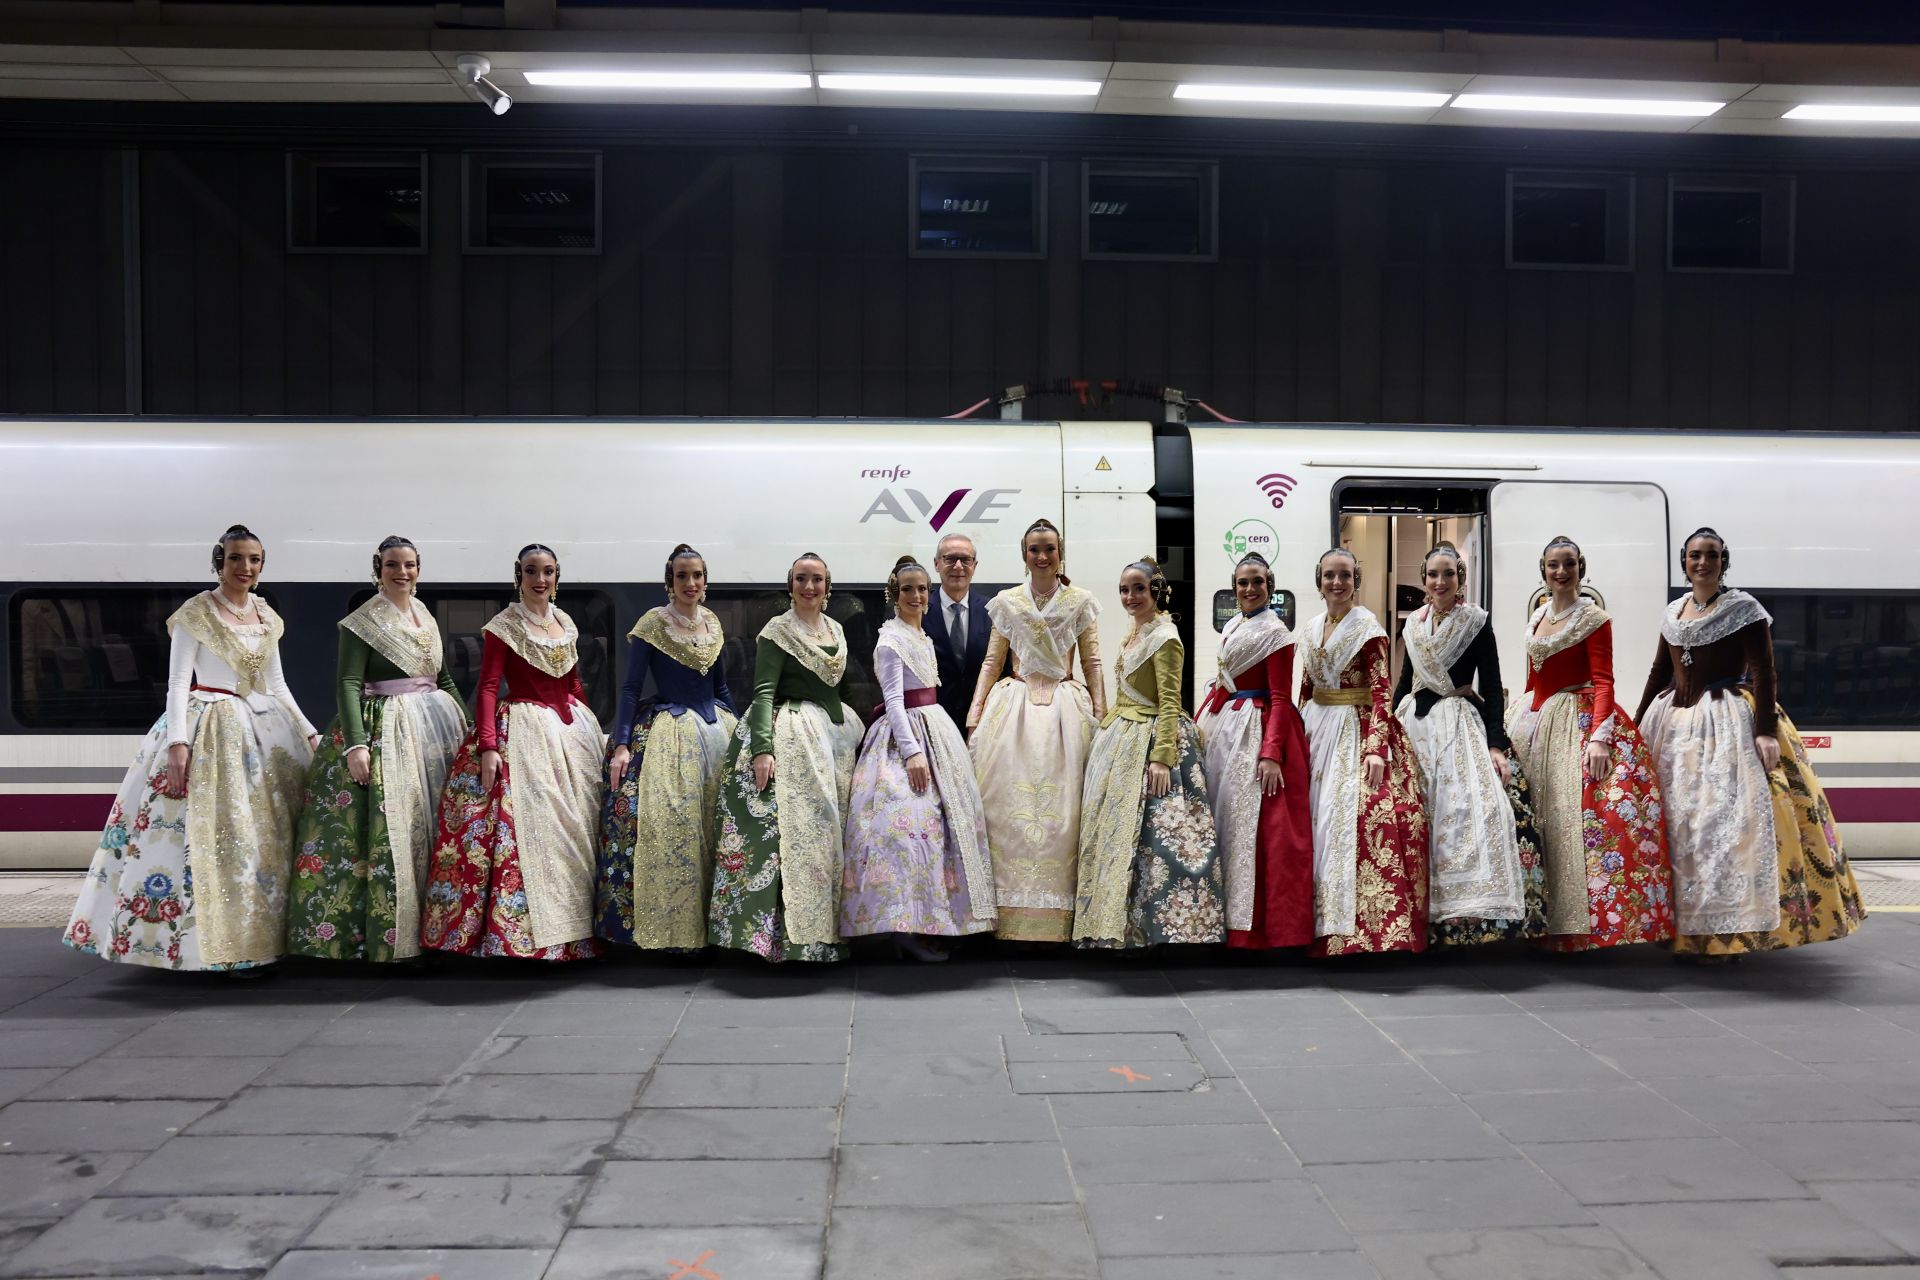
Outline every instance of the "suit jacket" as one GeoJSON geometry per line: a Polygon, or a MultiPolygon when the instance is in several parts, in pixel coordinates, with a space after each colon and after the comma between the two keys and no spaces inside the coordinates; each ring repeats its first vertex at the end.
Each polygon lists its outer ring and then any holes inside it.
{"type": "Polygon", "coordinates": [[[964,662],[956,662],[951,650],[946,617],[952,603],[936,582],[931,593],[930,608],[924,620],[924,629],[933,642],[940,680],[938,701],[964,734],[966,716],[988,647],[991,625],[986,606],[989,596],[977,587],[971,588],[968,600],[967,642],[964,662]]]}

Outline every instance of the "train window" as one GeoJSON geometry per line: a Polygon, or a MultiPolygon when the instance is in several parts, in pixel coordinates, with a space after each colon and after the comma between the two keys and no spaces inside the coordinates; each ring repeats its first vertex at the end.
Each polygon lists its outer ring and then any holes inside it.
{"type": "Polygon", "coordinates": [[[909,252],[911,256],[1037,258],[1045,255],[1045,161],[1036,159],[994,159],[914,157],[909,161],[909,252]]]}
{"type": "Polygon", "coordinates": [[[426,165],[424,152],[289,152],[287,158],[288,250],[294,252],[417,253],[426,250],[426,165]]]}
{"type": "MultiPolygon", "coordinates": [[[[1221,589],[1214,593],[1212,604],[1213,625],[1216,632],[1221,632],[1239,611],[1237,600],[1234,591],[1230,589],[1221,589]]],[[[1280,614],[1283,622],[1291,629],[1295,626],[1296,612],[1296,598],[1292,590],[1280,589],[1274,592],[1270,607],[1280,614]]]]}
{"type": "Polygon", "coordinates": [[[1780,704],[1801,727],[1920,728],[1920,593],[1774,591],[1755,588],[1754,593],[1774,617],[1773,631],[1780,704]]]}
{"type": "MultiPolygon", "coordinates": [[[[791,606],[783,585],[709,588],[706,605],[720,619],[726,638],[722,659],[729,690],[736,710],[744,712],[753,697],[756,638],[765,624],[791,606]]],[[[885,605],[883,589],[878,586],[851,587],[835,583],[826,612],[845,629],[849,646],[847,703],[865,722],[882,699],[872,668],[872,657],[880,626],[892,613],[885,605]]]]}
{"type": "Polygon", "coordinates": [[[1516,170],[1507,174],[1507,265],[1520,268],[1624,270],[1633,266],[1633,175],[1625,173],[1570,171],[1516,170]]]}
{"type": "Polygon", "coordinates": [[[1090,259],[1148,259],[1209,262],[1215,259],[1217,167],[1211,163],[1158,165],[1150,168],[1105,166],[1089,162],[1083,166],[1083,255],[1090,259]]]}
{"type": "Polygon", "coordinates": [[[466,155],[464,218],[467,253],[517,253],[596,254],[600,251],[601,165],[599,153],[559,153],[537,154],[477,153],[466,155]]]}
{"type": "MultiPolygon", "coordinates": [[[[9,613],[11,668],[9,675],[12,718],[27,728],[133,733],[144,733],[163,713],[170,646],[165,620],[199,589],[191,587],[157,588],[68,588],[23,590],[13,595],[9,613]]],[[[272,594],[261,592],[272,606],[272,594]]]]}
{"type": "Polygon", "coordinates": [[[1738,271],[1783,272],[1792,269],[1795,180],[1788,175],[1673,175],[1669,183],[1669,268],[1678,271],[1738,271]]]}

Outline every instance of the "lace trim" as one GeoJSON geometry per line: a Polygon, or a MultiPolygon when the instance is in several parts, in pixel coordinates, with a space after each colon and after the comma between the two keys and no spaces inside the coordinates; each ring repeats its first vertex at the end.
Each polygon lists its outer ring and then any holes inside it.
{"type": "Polygon", "coordinates": [[[166,625],[170,634],[178,626],[236,672],[238,687],[233,692],[245,698],[255,691],[268,658],[284,633],[284,623],[258,595],[250,598],[262,623],[259,627],[247,626],[245,633],[266,638],[255,647],[249,647],[241,637],[241,633],[221,622],[211,591],[205,591],[190,599],[168,618],[166,625]]]}
{"type": "Polygon", "coordinates": [[[911,627],[895,618],[882,623],[876,645],[876,650],[884,648],[896,653],[923,687],[936,689],[939,685],[936,656],[931,638],[921,628],[911,627]]]}
{"type": "Polygon", "coordinates": [[[1276,652],[1295,643],[1296,638],[1278,614],[1269,609],[1264,609],[1251,616],[1243,614],[1230,621],[1222,634],[1218,656],[1221,685],[1231,688],[1233,679],[1246,672],[1276,652]]]}
{"type": "Polygon", "coordinates": [[[1417,612],[1403,634],[1407,653],[1422,687],[1441,695],[1451,694],[1454,688],[1450,670],[1472,644],[1487,623],[1489,615],[1485,609],[1461,602],[1435,624],[1430,604],[1417,612]]]}
{"type": "Polygon", "coordinates": [[[1308,676],[1316,686],[1330,688],[1339,687],[1342,674],[1365,643],[1374,638],[1384,638],[1386,634],[1375,615],[1364,606],[1354,605],[1329,637],[1325,635],[1327,614],[1316,615],[1305,627],[1306,642],[1305,665],[1308,676]]]}
{"type": "Polygon", "coordinates": [[[1684,650],[1713,644],[1734,634],[1757,621],[1771,623],[1772,617],[1756,598],[1739,589],[1730,589],[1723,594],[1710,612],[1692,619],[1682,620],[1679,615],[1691,596],[1683,595],[1668,605],[1661,627],[1663,638],[1684,650]]]}
{"type": "Polygon", "coordinates": [[[699,636],[690,638],[681,631],[676,631],[672,621],[667,615],[669,606],[660,606],[641,616],[629,633],[629,638],[641,639],[679,664],[704,675],[719,657],[724,648],[724,634],[721,624],[715,615],[703,606],[699,608],[698,615],[702,629],[699,636]]]}
{"type": "Polygon", "coordinates": [[[1119,685],[1137,701],[1151,707],[1158,704],[1157,688],[1151,692],[1142,691],[1132,680],[1132,676],[1149,664],[1157,651],[1167,643],[1178,639],[1177,628],[1166,614],[1159,614],[1153,621],[1137,632],[1131,645],[1123,645],[1116,667],[1116,678],[1119,685]]]}
{"type": "Polygon", "coordinates": [[[559,641],[537,638],[529,631],[525,620],[519,611],[510,606],[497,614],[483,628],[484,633],[494,635],[531,666],[555,677],[564,676],[574,668],[578,661],[577,648],[578,631],[570,617],[556,606],[550,606],[552,617],[561,623],[565,634],[559,641]]]}
{"type": "Polygon", "coordinates": [[[1575,608],[1575,617],[1565,628],[1546,638],[1536,638],[1535,631],[1549,609],[1545,603],[1535,610],[1528,622],[1526,652],[1532,669],[1538,671],[1551,656],[1584,642],[1610,620],[1610,616],[1585,596],[1575,608]]]}
{"type": "Polygon", "coordinates": [[[830,617],[822,616],[830,637],[826,643],[834,647],[834,653],[827,653],[822,645],[809,637],[802,629],[794,612],[790,609],[768,622],[759,634],[759,639],[772,642],[828,686],[837,688],[844,678],[847,664],[847,640],[842,626],[830,617]]]}
{"type": "Polygon", "coordinates": [[[1028,583],[1001,592],[987,605],[990,620],[1008,639],[1020,669],[1060,682],[1070,678],[1073,653],[1079,634],[1098,617],[1098,602],[1086,590],[1068,585],[1060,586],[1044,607],[1035,607],[1028,583]]]}
{"type": "MultiPolygon", "coordinates": [[[[355,636],[408,676],[430,678],[438,676],[443,660],[442,639],[437,624],[429,612],[422,626],[408,627],[400,613],[384,595],[377,593],[338,623],[339,628],[355,636]]],[[[413,602],[414,620],[419,621],[420,606],[413,602]]]]}

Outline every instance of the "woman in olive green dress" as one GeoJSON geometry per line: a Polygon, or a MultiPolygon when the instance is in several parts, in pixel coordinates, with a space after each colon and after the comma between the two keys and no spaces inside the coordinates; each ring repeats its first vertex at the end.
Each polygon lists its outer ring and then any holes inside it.
{"type": "Polygon", "coordinates": [[[295,844],[294,877],[288,912],[287,953],[323,958],[394,961],[418,957],[420,904],[433,842],[435,809],[452,758],[467,728],[466,713],[444,664],[441,635],[432,614],[413,598],[420,571],[418,551],[409,540],[396,536],[385,539],[372,557],[378,592],[339,623],[337,715],[329,726],[310,768],[295,844]]]}
{"type": "Polygon", "coordinates": [[[722,772],[716,818],[716,854],[708,915],[710,943],[751,952],[769,960],[842,960],[847,952],[838,930],[843,833],[856,755],[864,731],[860,719],[843,705],[848,656],[845,632],[824,613],[831,586],[830,570],[819,556],[809,553],[794,561],[787,580],[792,607],[765,625],[757,639],[754,698],[747,714],[741,717],[722,772]]]}

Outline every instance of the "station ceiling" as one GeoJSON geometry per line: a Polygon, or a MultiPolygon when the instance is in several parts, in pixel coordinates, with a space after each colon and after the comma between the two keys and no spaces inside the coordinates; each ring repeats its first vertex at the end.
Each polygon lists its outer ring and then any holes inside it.
{"type": "MultiPolygon", "coordinates": [[[[942,12],[900,13],[867,3],[852,9],[749,7],[662,8],[555,0],[511,0],[485,5],[399,3],[283,4],[156,0],[0,0],[0,98],[213,103],[462,103],[475,93],[457,60],[476,53],[489,61],[488,79],[516,102],[930,108],[1064,113],[1806,137],[1920,137],[1920,43],[1866,43],[1848,39],[1846,30],[1803,20],[1794,39],[1585,33],[1585,28],[1518,29],[1394,24],[1319,25],[1229,20],[1263,6],[1199,6],[1189,12],[1212,21],[1081,15],[1094,5],[1046,5],[1053,16],[1007,16],[1008,4],[929,4],[942,12]],[[545,72],[656,73],[648,82],[589,88],[535,82],[545,72]],[[765,87],[713,87],[713,73],[768,75],[765,87]],[[987,79],[1050,82],[1007,93],[980,93],[987,79]],[[1612,110],[1622,102],[1663,110],[1612,110]]],[[[1170,6],[1106,5],[1123,13],[1168,10],[1170,6]]]]}

